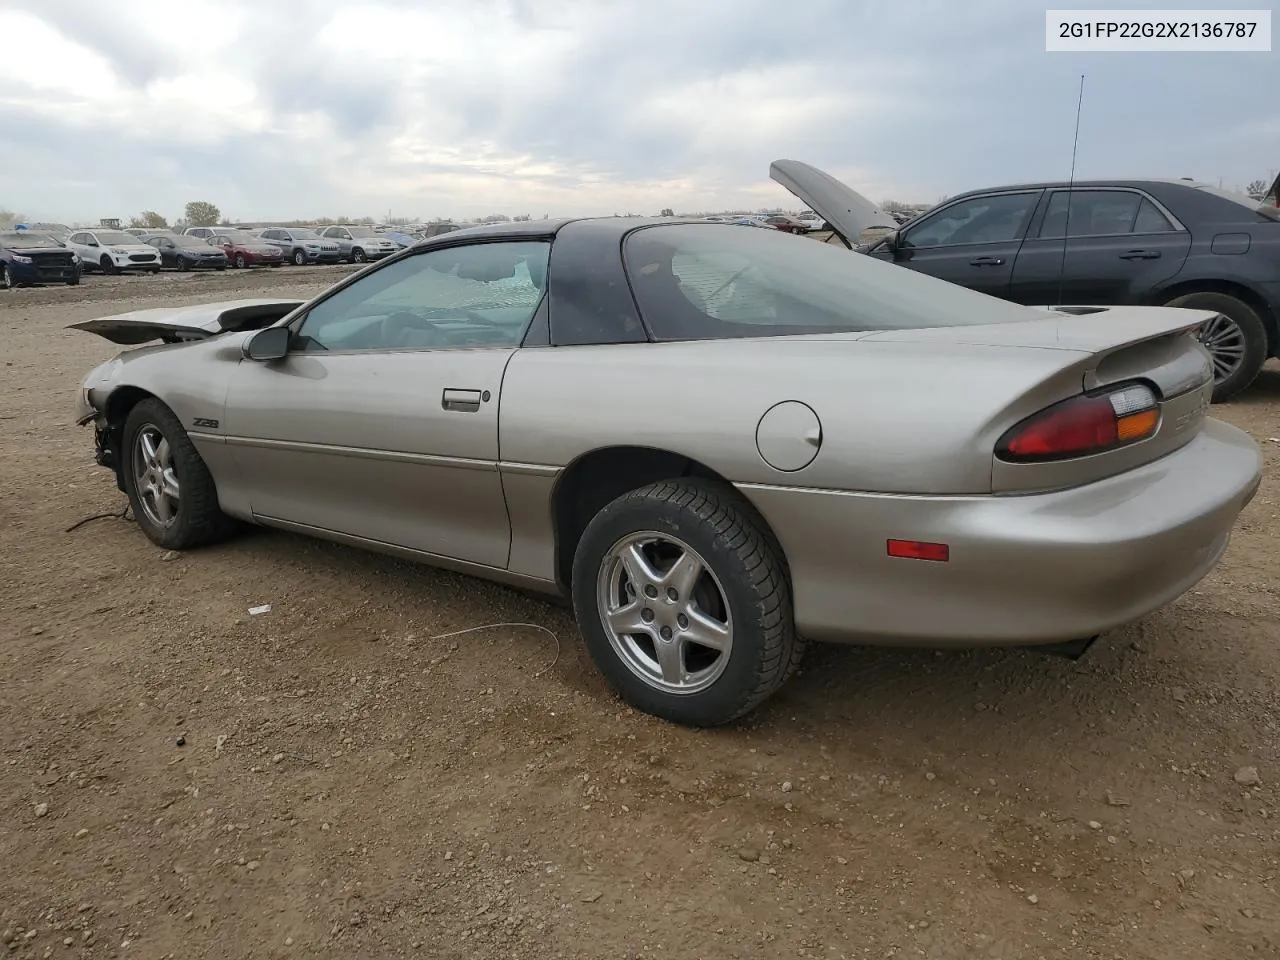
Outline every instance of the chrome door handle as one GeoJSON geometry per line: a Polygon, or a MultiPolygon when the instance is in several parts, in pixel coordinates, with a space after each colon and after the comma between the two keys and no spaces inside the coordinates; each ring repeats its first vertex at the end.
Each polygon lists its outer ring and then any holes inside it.
{"type": "Polygon", "coordinates": [[[442,408],[449,411],[460,412],[477,412],[480,408],[482,400],[482,390],[444,388],[442,398],[442,408]]]}

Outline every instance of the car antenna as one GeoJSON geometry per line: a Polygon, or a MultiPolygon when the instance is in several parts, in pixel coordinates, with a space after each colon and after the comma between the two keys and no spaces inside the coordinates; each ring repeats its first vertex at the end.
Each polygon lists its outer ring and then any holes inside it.
{"type": "Polygon", "coordinates": [[[1065,267],[1069,237],[1069,227],[1072,204],[1072,191],[1075,173],[1085,75],[1081,73],[1076,116],[1071,165],[1067,193],[1067,207],[1064,225],[1063,247],[1061,256],[1056,301],[1055,306],[1062,306],[1062,298],[1065,275],[1065,267]]]}

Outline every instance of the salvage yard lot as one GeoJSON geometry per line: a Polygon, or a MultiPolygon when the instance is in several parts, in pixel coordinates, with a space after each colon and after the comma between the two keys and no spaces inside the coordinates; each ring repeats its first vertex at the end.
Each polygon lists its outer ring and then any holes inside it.
{"type": "Polygon", "coordinates": [[[81,287],[14,290],[0,298],[0,638],[0,928],[14,957],[769,957],[1234,958],[1280,955],[1280,486],[1280,377],[1274,363],[1239,401],[1214,409],[1263,444],[1267,472],[1221,566],[1191,594],[1142,622],[1107,635],[1078,664],[1033,653],[815,649],[799,677],[745,723],[720,731],[683,730],[627,709],[609,694],[582,652],[568,611],[495,585],[280,533],[256,530],[215,548],[175,556],[156,549],[125,519],[76,520],[124,508],[110,474],[92,464],[92,434],[68,422],[80,376],[117,348],[66,324],[124,310],[247,296],[311,296],[353,267],[88,280],[81,287]],[[440,637],[500,621],[538,623],[560,637],[518,626],[440,637]]]}

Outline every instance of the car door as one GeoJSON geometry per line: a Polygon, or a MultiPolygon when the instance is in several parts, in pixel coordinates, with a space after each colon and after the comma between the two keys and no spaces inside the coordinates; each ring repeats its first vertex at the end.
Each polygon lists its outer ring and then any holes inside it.
{"type": "Polygon", "coordinates": [[[229,390],[224,427],[255,515],[265,522],[316,532],[329,532],[498,568],[507,565],[511,534],[499,471],[498,409],[504,372],[540,302],[549,242],[518,241],[463,244],[429,251],[380,267],[333,291],[292,324],[292,347],[281,361],[242,361],[229,390]]]}
{"type": "Polygon", "coordinates": [[[1178,273],[1190,249],[1191,235],[1163,206],[1140,190],[1128,188],[1062,189],[1052,190],[1018,254],[1009,289],[1009,298],[1021,303],[1040,305],[1067,304],[1122,304],[1146,301],[1146,293],[1178,273]]]}
{"type": "Polygon", "coordinates": [[[897,264],[995,296],[1004,296],[1007,292],[1014,264],[1027,226],[1043,191],[1037,189],[994,193],[965,197],[943,207],[902,231],[896,244],[882,244],[874,255],[890,257],[897,264]]]}
{"type": "Polygon", "coordinates": [[[326,238],[333,240],[338,244],[340,256],[346,257],[350,253],[351,245],[347,233],[343,228],[331,226],[325,229],[321,235],[326,238]]]}

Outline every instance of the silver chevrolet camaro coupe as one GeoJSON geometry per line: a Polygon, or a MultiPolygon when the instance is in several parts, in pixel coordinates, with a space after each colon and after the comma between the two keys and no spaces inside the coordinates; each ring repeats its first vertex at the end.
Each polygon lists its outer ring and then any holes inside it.
{"type": "MultiPolygon", "coordinates": [[[[1174,308],[1047,309],[1021,306],[784,232],[666,219],[606,218],[512,223],[456,231],[421,242],[340,282],[313,300],[250,300],[121,314],[74,325],[132,348],[92,371],[82,384],[77,421],[95,426],[98,463],[114,470],[144,533],[162,548],[188,549],[219,539],[243,521],[315,535],[570,598],[592,659],[628,703],[663,718],[700,727],[732,721],[759,705],[795,672],[807,640],[914,645],[1077,646],[1179,597],[1214,567],[1260,478],[1260,451],[1245,433],[1207,416],[1213,376],[1209,355],[1194,336],[1206,313],[1174,308]]],[[[882,215],[864,200],[866,223],[882,215]]]]}

